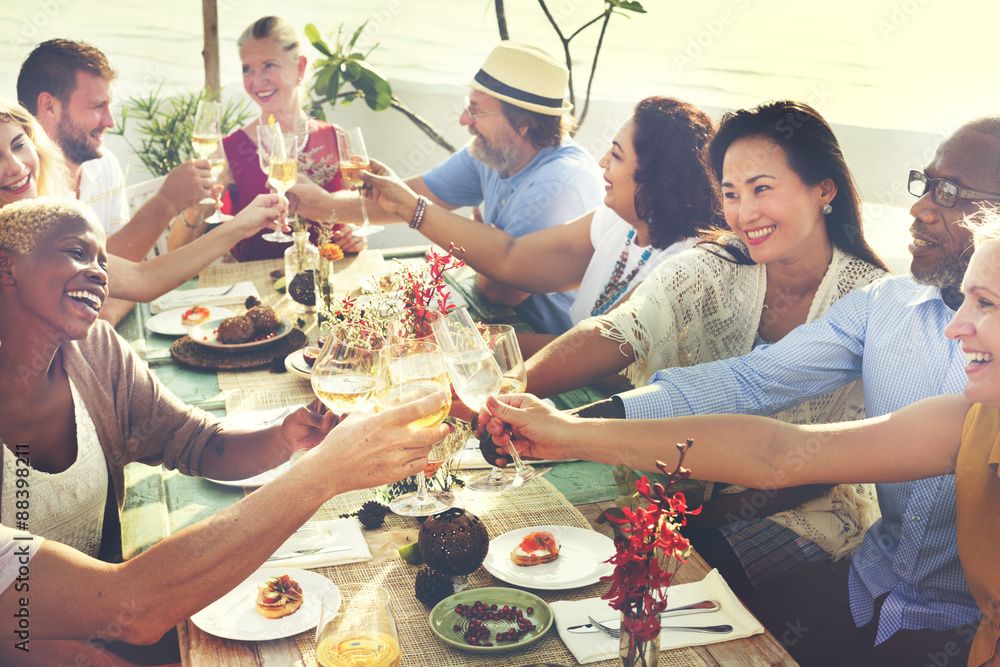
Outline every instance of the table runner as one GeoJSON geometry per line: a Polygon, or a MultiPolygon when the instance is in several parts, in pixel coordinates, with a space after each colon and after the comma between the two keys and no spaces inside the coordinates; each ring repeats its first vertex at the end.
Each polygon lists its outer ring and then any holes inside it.
{"type": "MultiPolygon", "coordinates": [[[[307,403],[315,399],[309,382],[291,373],[272,373],[267,371],[218,372],[219,389],[224,393],[227,413],[246,412],[307,403]]],[[[298,317],[295,312],[299,305],[272,289],[274,280],[270,275],[271,271],[283,268],[283,261],[275,259],[241,263],[215,264],[205,269],[199,276],[200,286],[218,286],[246,280],[252,281],[260,293],[262,302],[275,308],[280,318],[290,321],[294,326],[298,317]]],[[[384,270],[385,262],[380,251],[367,249],[356,255],[337,261],[334,266],[334,285],[336,295],[342,296],[356,289],[363,278],[384,270]]],[[[315,316],[308,316],[304,330],[311,343],[317,339],[315,316]]]]}
{"type": "MultiPolygon", "coordinates": [[[[417,569],[397,557],[376,565],[360,563],[316,570],[338,583],[357,583],[374,582],[389,589],[403,652],[403,665],[413,667],[512,665],[539,661],[576,664],[553,627],[540,641],[526,648],[492,655],[463,652],[441,642],[429,629],[428,620],[429,610],[414,597],[414,583],[417,569]]],[[[592,529],[587,520],[554,486],[544,479],[537,479],[515,491],[499,494],[484,494],[458,489],[457,495],[466,509],[480,518],[493,538],[515,529],[550,524],[592,529]]],[[[374,495],[370,489],[343,494],[328,501],[313,518],[320,520],[334,518],[341,514],[353,512],[374,495]]],[[[600,595],[607,590],[607,584],[599,584],[565,591],[530,591],[547,601],[583,599],[600,595]]],[[[686,667],[706,664],[692,649],[682,649],[661,654],[659,666],[686,667]]],[[[315,665],[315,630],[294,637],[308,667],[315,665]]],[[[512,586],[492,576],[483,567],[468,576],[469,587],[512,586]]],[[[389,514],[384,529],[415,528],[419,525],[415,519],[389,514]]],[[[596,664],[609,666],[617,664],[614,660],[596,664]]],[[[459,474],[464,478],[472,475],[475,471],[459,474]]]]}

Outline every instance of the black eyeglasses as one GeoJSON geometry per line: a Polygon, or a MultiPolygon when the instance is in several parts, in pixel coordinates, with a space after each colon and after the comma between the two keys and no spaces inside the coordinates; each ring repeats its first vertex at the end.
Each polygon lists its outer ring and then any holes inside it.
{"type": "Polygon", "coordinates": [[[956,206],[959,200],[986,200],[991,201],[1000,200],[1000,194],[963,188],[948,180],[937,178],[928,178],[922,171],[912,170],[909,173],[908,190],[914,197],[921,197],[930,191],[932,201],[939,206],[950,208],[956,206]]]}

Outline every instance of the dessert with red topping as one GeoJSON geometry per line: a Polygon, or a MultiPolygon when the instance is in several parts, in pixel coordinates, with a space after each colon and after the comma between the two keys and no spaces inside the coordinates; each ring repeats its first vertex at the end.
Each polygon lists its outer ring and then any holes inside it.
{"type": "Polygon", "coordinates": [[[258,593],[256,599],[256,609],[257,613],[267,618],[275,619],[290,615],[299,609],[303,602],[303,593],[299,584],[286,575],[272,577],[264,584],[258,586],[258,593]]]}
{"type": "Polygon", "coordinates": [[[553,534],[545,531],[537,531],[528,534],[511,553],[511,559],[517,566],[530,566],[553,561],[559,556],[559,547],[553,534]]]}
{"type": "Polygon", "coordinates": [[[210,316],[210,312],[208,308],[196,306],[183,313],[182,318],[183,325],[188,326],[192,326],[200,324],[208,320],[210,316]]]}

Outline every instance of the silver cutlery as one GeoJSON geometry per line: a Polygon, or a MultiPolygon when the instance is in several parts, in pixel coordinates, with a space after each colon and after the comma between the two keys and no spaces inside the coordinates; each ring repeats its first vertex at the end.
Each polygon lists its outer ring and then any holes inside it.
{"type": "MultiPolygon", "coordinates": [[[[719,604],[711,599],[665,610],[660,616],[661,620],[675,616],[716,612],[719,608],[719,604]]],[[[572,626],[566,630],[577,633],[591,633],[599,630],[591,618],[591,623],[587,624],[572,626]]],[[[603,622],[604,627],[617,627],[620,622],[619,619],[608,620],[603,622]]]]}
{"type": "MultiPolygon", "coordinates": [[[[661,631],[678,631],[725,634],[733,631],[733,626],[729,625],[717,625],[713,626],[696,626],[692,627],[676,626],[665,626],[661,627],[661,631]]],[[[620,637],[620,629],[612,628],[605,625],[588,616],[591,623],[600,631],[608,636],[616,639],[620,637]]]]}
{"type": "Polygon", "coordinates": [[[268,562],[278,560],[280,560],[315,554],[343,551],[353,549],[354,545],[334,545],[336,546],[320,547],[297,550],[275,554],[267,559],[268,562]]]}

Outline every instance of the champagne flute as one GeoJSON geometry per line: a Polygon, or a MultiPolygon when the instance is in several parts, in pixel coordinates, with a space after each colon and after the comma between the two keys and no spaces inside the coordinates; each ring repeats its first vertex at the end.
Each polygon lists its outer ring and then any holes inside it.
{"type": "Polygon", "coordinates": [[[466,308],[455,309],[433,323],[435,339],[440,346],[456,394],[472,410],[477,411],[484,407],[487,398],[499,392],[502,386],[503,374],[466,308]]]}
{"type": "Polygon", "coordinates": [[[401,661],[401,651],[388,591],[383,587],[368,583],[362,584],[349,583],[339,585],[323,597],[315,644],[315,656],[318,667],[397,667],[401,661]]]}
{"type": "MultiPolygon", "coordinates": [[[[283,196],[295,184],[297,177],[298,137],[294,134],[281,132],[279,124],[275,123],[273,132],[262,125],[258,125],[258,153],[263,171],[268,176],[267,183],[283,196]]],[[[262,236],[264,240],[282,243],[291,242],[293,238],[279,229],[276,222],[276,230],[262,236]]]]}
{"type": "MultiPolygon", "coordinates": [[[[197,106],[192,134],[192,144],[195,151],[201,159],[207,159],[218,153],[221,142],[221,103],[217,101],[201,100],[197,106]]],[[[205,197],[197,203],[204,205],[216,204],[216,200],[211,197],[205,197]]],[[[212,177],[213,183],[221,171],[222,161],[217,174],[213,168],[212,177]]]]}
{"type": "MultiPolygon", "coordinates": [[[[370,170],[370,163],[362,132],[360,127],[356,127],[349,131],[343,130],[337,130],[338,146],[342,181],[347,184],[359,188],[363,186],[363,182],[360,176],[360,170],[370,170]]],[[[367,213],[363,194],[359,192],[363,223],[362,227],[352,233],[357,236],[365,236],[384,230],[383,226],[371,226],[367,213]]]]}
{"type": "MultiPolygon", "coordinates": [[[[450,410],[451,398],[448,388],[448,378],[437,345],[431,342],[413,340],[384,346],[380,352],[375,398],[378,409],[384,410],[411,402],[437,392],[444,392],[445,400],[440,407],[431,413],[412,422],[410,426],[424,428],[436,426],[442,422],[450,410]]],[[[464,440],[449,437],[435,445],[428,456],[428,463],[422,474],[417,475],[418,490],[395,499],[390,505],[392,512],[407,516],[424,516],[438,513],[455,505],[455,497],[450,493],[438,491],[429,491],[426,486],[426,479],[433,475],[441,465],[464,446],[464,440]]]]}
{"type": "MultiPolygon", "coordinates": [[[[207,158],[209,162],[212,181],[216,183],[226,165],[226,161],[224,151],[220,143],[215,153],[211,154],[207,158]]],[[[223,222],[232,218],[231,215],[222,214],[220,208],[221,204],[218,197],[209,200],[215,207],[212,215],[204,220],[206,223],[215,224],[223,222]]],[[[201,203],[206,203],[203,199],[201,203]]]]}
{"type": "MultiPolygon", "coordinates": [[[[526,387],[526,369],[514,330],[510,325],[486,325],[482,335],[488,346],[493,352],[493,357],[503,373],[502,383],[498,394],[510,394],[523,393],[526,387]]],[[[515,468],[515,474],[493,466],[490,473],[470,479],[466,487],[477,491],[501,492],[518,487],[550,470],[550,467],[534,469],[524,464],[515,448],[511,445],[507,449],[515,468]]]]}
{"type": "Polygon", "coordinates": [[[313,366],[311,377],[311,383],[314,393],[330,410],[340,413],[350,413],[365,404],[375,390],[378,365],[378,348],[373,348],[369,343],[350,339],[349,332],[346,326],[338,326],[331,331],[322,349],[313,366]]]}

